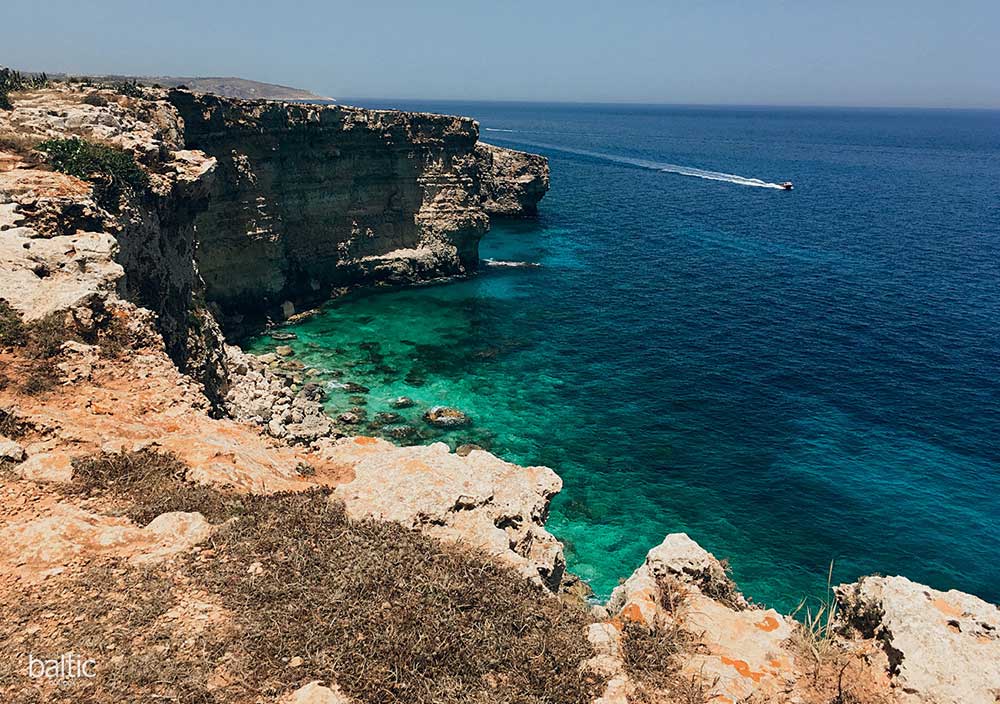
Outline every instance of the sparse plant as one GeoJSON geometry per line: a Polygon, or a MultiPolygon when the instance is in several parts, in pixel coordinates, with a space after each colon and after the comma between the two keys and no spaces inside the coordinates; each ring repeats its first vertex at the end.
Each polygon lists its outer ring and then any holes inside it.
{"type": "Polygon", "coordinates": [[[10,347],[24,343],[25,328],[20,315],[5,299],[0,299],[0,347],[10,347]]]}
{"type": "Polygon", "coordinates": [[[127,80],[116,82],[111,86],[116,92],[124,96],[136,98],[140,98],[144,97],[144,91],[142,85],[135,79],[127,80]]]}
{"type": "Polygon", "coordinates": [[[813,675],[814,683],[818,678],[823,666],[841,652],[835,640],[835,626],[837,611],[837,604],[832,586],[832,576],[835,562],[831,561],[829,568],[825,595],[816,606],[810,606],[807,597],[803,599],[792,613],[793,618],[799,617],[799,621],[793,634],[793,641],[800,651],[808,655],[814,664],[813,675]]]}
{"type": "Polygon", "coordinates": [[[93,143],[76,137],[65,139],[53,139],[40,143],[35,149],[45,154],[55,170],[86,180],[94,185],[95,198],[104,207],[113,211],[119,211],[123,195],[137,194],[149,186],[149,176],[137,163],[132,153],[113,147],[93,143]]]}
{"type": "Polygon", "coordinates": [[[87,94],[82,100],[83,103],[89,105],[97,107],[103,107],[108,105],[108,99],[98,91],[94,91],[87,94]]]}
{"type": "Polygon", "coordinates": [[[13,105],[9,97],[9,93],[43,87],[48,84],[48,78],[45,73],[35,74],[26,74],[4,67],[0,67],[0,109],[7,110],[13,109],[13,105]]]}

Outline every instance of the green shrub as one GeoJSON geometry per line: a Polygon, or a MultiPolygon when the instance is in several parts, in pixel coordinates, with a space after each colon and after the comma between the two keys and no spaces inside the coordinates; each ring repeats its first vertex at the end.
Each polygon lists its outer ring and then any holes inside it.
{"type": "Polygon", "coordinates": [[[0,109],[9,110],[14,108],[8,94],[12,92],[43,87],[48,84],[48,79],[45,73],[26,75],[8,68],[0,68],[0,109]]]}
{"type": "Polygon", "coordinates": [[[149,184],[149,176],[136,162],[133,153],[112,147],[96,144],[75,137],[67,139],[53,139],[40,143],[35,149],[46,154],[53,168],[58,171],[86,180],[94,184],[95,197],[102,206],[115,211],[119,209],[122,195],[141,193],[149,184]]]}
{"type": "Polygon", "coordinates": [[[132,79],[114,83],[112,87],[116,92],[124,96],[136,98],[140,98],[144,97],[144,93],[143,88],[136,79],[132,79]]]}
{"type": "Polygon", "coordinates": [[[25,332],[25,327],[18,312],[10,306],[8,302],[4,299],[0,299],[0,347],[9,347],[23,344],[25,332]]]}

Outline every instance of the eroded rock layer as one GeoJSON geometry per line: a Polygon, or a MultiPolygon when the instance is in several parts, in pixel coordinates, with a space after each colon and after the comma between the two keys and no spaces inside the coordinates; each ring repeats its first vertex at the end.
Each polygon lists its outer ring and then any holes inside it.
{"type": "Polygon", "coordinates": [[[200,238],[198,261],[210,300],[218,302],[225,311],[256,314],[263,307],[277,313],[282,303],[323,299],[336,287],[368,282],[405,283],[467,273],[477,266],[479,241],[488,228],[488,219],[480,201],[479,164],[474,153],[479,125],[467,118],[346,107],[247,101],[173,91],[168,97],[184,118],[186,146],[202,150],[218,159],[217,176],[208,209],[196,219],[200,238]]]}

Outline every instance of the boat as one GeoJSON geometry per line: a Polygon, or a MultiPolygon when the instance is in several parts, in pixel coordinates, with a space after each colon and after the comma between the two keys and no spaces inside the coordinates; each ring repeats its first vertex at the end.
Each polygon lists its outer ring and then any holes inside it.
{"type": "Polygon", "coordinates": [[[793,184],[791,181],[787,181],[780,184],[781,188],[785,190],[792,190],[793,188],[793,184]]]}

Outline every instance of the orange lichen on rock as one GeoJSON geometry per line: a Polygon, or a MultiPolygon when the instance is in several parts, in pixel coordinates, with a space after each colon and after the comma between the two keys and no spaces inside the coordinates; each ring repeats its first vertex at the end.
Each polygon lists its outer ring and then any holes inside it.
{"type": "Polygon", "coordinates": [[[756,672],[751,669],[748,663],[742,660],[732,659],[722,655],[720,658],[723,664],[733,667],[741,676],[752,679],[755,682],[759,682],[765,673],[762,672],[756,672]]]}
{"type": "Polygon", "coordinates": [[[755,627],[765,632],[771,632],[777,630],[780,625],[777,619],[770,615],[767,616],[761,621],[755,624],[755,627]]]}

